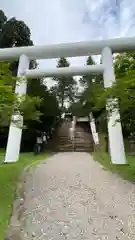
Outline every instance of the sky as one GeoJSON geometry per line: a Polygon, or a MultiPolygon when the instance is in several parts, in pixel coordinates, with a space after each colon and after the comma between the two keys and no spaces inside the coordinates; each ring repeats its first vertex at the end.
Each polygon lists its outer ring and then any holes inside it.
{"type": "MultiPolygon", "coordinates": [[[[35,45],[52,44],[69,42],[84,41],[88,41],[96,39],[103,39],[121,37],[127,37],[135,35],[135,0],[0,0],[0,8],[4,11],[8,18],[15,17],[19,20],[23,20],[29,27],[31,31],[31,37],[35,45]]],[[[80,58],[75,58],[69,59],[71,65],[83,65],[87,62],[85,56],[80,58]]],[[[40,63],[40,67],[43,68],[56,66],[56,60],[41,60],[40,63]]],[[[94,58],[97,60],[99,58],[94,58]]]]}

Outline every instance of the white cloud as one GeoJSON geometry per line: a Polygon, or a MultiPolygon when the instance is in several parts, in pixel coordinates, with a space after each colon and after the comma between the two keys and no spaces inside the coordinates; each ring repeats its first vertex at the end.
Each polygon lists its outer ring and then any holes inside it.
{"type": "MultiPolygon", "coordinates": [[[[6,15],[9,17],[15,16],[18,19],[24,20],[25,23],[31,28],[32,38],[35,44],[49,44],[65,42],[83,41],[87,40],[96,39],[102,39],[125,36],[131,36],[135,35],[135,15],[134,11],[135,7],[135,0],[67,0],[11,0],[13,1],[5,0],[1,0],[0,7],[4,10],[6,15]]],[[[46,60],[44,61],[40,61],[40,66],[46,68],[44,67],[49,67],[56,66],[56,60],[46,60]]],[[[72,65],[84,64],[86,60],[83,58],[73,58],[69,60],[72,65]]]]}

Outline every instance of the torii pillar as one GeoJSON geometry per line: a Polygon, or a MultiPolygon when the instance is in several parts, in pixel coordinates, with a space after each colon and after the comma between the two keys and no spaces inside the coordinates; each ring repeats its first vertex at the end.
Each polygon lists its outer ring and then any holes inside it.
{"type": "MultiPolygon", "coordinates": [[[[118,109],[116,109],[107,117],[108,119],[107,120],[109,140],[109,146],[112,164],[126,164],[127,162],[125,154],[124,143],[123,137],[121,124],[120,119],[120,115],[118,109]]],[[[107,47],[105,47],[102,52],[102,62],[104,66],[103,79],[104,77],[104,87],[107,88],[112,86],[112,85],[115,81],[115,75],[113,63],[113,58],[111,48],[107,47]]],[[[109,101],[108,99],[108,103],[106,104],[106,108],[108,112],[109,101]]]]}

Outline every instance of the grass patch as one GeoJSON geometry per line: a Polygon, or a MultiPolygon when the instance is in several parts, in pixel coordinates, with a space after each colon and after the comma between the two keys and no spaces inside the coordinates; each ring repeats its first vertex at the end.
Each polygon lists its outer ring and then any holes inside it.
{"type": "MultiPolygon", "coordinates": [[[[94,159],[97,161],[107,169],[115,173],[119,174],[122,178],[135,183],[135,156],[129,156],[127,153],[127,156],[128,164],[124,165],[116,165],[111,163],[111,160],[109,155],[106,151],[106,147],[105,136],[104,134],[99,134],[100,141],[100,145],[99,149],[95,149],[95,152],[93,154],[94,159]]],[[[125,146],[127,151],[130,148],[128,147],[127,149],[127,144],[129,144],[127,139],[125,139],[125,146]]]]}
{"type": "MultiPolygon", "coordinates": [[[[22,171],[25,167],[35,163],[37,164],[37,160],[38,161],[46,159],[49,154],[45,154],[34,156],[33,153],[23,153],[20,155],[20,159],[19,161],[15,163],[3,164],[0,165],[0,240],[3,240],[8,226],[9,219],[11,215],[12,209],[12,204],[14,200],[15,196],[15,192],[17,183],[19,179],[19,177],[22,171]]],[[[0,152],[0,162],[2,162],[4,158],[4,154],[1,150],[0,152]]]]}
{"type": "Polygon", "coordinates": [[[109,170],[118,174],[123,178],[127,180],[131,181],[135,183],[135,157],[131,156],[127,156],[128,164],[124,165],[117,165],[111,164],[111,160],[109,155],[105,152],[94,152],[93,155],[94,159],[99,162],[107,169],[109,169],[109,170]]]}

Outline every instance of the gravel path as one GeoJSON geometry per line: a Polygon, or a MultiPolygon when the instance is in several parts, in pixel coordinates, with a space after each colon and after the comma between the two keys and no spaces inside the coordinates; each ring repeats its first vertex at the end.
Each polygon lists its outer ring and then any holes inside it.
{"type": "Polygon", "coordinates": [[[39,164],[36,168],[31,169],[26,178],[25,186],[25,210],[22,217],[24,239],[45,240],[62,240],[66,239],[73,240],[92,240],[96,239],[101,240],[105,239],[112,240],[124,240],[126,239],[135,240],[135,186],[128,182],[109,172],[104,170],[102,166],[92,160],[90,155],[86,153],[60,153],[53,156],[48,160],[39,164]]]}

